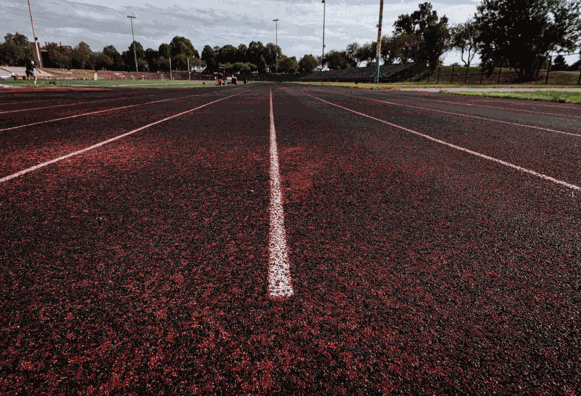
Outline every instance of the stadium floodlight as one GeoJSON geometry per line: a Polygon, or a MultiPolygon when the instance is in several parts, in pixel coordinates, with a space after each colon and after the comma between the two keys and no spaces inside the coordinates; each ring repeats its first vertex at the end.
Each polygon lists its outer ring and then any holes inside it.
{"type": "Polygon", "coordinates": [[[278,48],[277,39],[278,23],[279,19],[275,19],[272,21],[275,21],[276,25],[276,37],[275,41],[276,45],[275,49],[276,59],[276,73],[278,76],[278,48]]]}
{"type": "Polygon", "coordinates": [[[380,68],[379,61],[380,63],[381,45],[381,34],[382,28],[383,6],[383,0],[380,0],[380,9],[378,29],[378,38],[376,48],[376,54],[375,77],[375,83],[379,83],[380,73],[380,68]]]}
{"type": "Polygon", "coordinates": [[[134,37],[133,27],[132,20],[136,18],[135,16],[127,16],[131,21],[131,25],[133,41],[134,51],[135,64],[136,68],[136,72],[138,72],[138,65],[136,53],[136,45],[134,37]]]}
{"type": "Polygon", "coordinates": [[[323,43],[322,48],[321,67],[321,72],[323,69],[324,60],[324,56],[325,42],[324,44],[325,36],[325,17],[326,5],[325,0],[321,0],[324,5],[324,9],[323,28],[323,43]]]}

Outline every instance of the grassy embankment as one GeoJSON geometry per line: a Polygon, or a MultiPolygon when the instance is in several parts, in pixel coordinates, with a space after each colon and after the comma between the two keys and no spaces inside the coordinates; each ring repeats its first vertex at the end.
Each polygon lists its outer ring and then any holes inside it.
{"type": "Polygon", "coordinates": [[[545,101],[561,103],[581,104],[581,92],[546,91],[516,92],[480,92],[458,91],[453,92],[449,91],[443,91],[443,93],[457,95],[477,96],[486,97],[507,98],[527,100],[545,101]]]}
{"type": "MultiPolygon", "coordinates": [[[[577,85],[580,73],[574,72],[551,72],[545,86],[545,73],[541,72],[540,80],[524,83],[514,83],[515,71],[507,68],[496,69],[492,76],[488,77],[482,75],[479,67],[469,68],[467,80],[466,77],[466,68],[455,67],[453,77],[451,66],[440,67],[440,73],[418,75],[401,82],[393,83],[382,83],[378,84],[368,83],[338,82],[298,82],[298,84],[355,88],[381,90],[394,90],[410,88],[438,88],[442,89],[453,88],[525,88],[532,89],[555,88],[576,88],[581,89],[581,85],[577,85]]],[[[579,104],[581,100],[581,93],[575,92],[544,92],[540,91],[528,92],[452,92],[440,91],[446,93],[464,95],[502,97],[531,100],[537,100],[579,104]]]]}

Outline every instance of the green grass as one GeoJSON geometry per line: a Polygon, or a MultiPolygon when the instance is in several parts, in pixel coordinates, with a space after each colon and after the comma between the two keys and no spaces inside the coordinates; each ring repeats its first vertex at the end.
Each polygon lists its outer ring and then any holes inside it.
{"type": "Polygon", "coordinates": [[[411,88],[438,88],[442,89],[451,88],[539,88],[581,88],[579,85],[570,85],[566,86],[562,85],[544,85],[540,87],[534,84],[484,84],[480,85],[464,84],[425,84],[425,82],[384,83],[377,84],[369,83],[337,82],[293,82],[293,83],[305,85],[326,86],[341,87],[367,89],[384,90],[393,90],[411,88]]]}
{"type": "Polygon", "coordinates": [[[545,101],[561,103],[581,104],[581,92],[571,92],[549,91],[516,92],[479,92],[457,91],[453,92],[447,91],[440,91],[443,93],[457,95],[480,96],[502,98],[509,98],[527,100],[545,101]]]}

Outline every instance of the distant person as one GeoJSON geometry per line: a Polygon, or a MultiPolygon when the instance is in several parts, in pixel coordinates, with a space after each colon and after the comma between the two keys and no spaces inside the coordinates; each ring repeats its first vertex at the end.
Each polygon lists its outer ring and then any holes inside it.
{"type": "Polygon", "coordinates": [[[35,66],[34,61],[30,61],[30,63],[27,63],[26,68],[26,73],[27,81],[30,81],[30,77],[34,77],[34,83],[36,86],[37,82],[37,78],[39,69],[35,66]]]}

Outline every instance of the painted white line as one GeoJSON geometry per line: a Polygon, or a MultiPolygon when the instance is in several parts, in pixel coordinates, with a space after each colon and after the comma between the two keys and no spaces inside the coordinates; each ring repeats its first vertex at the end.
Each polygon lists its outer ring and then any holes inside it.
{"type": "Polygon", "coordinates": [[[73,152],[68,154],[48,161],[31,167],[0,179],[0,183],[2,183],[18,177],[30,172],[74,156],[84,153],[88,151],[102,146],[140,131],[150,127],[189,113],[202,108],[240,94],[241,92],[235,94],[203,105],[174,115],[133,130],[123,134],[96,144],[90,146],[84,149],[73,152]]]}
{"type": "Polygon", "coordinates": [[[332,103],[311,95],[305,93],[305,95],[321,101],[331,105],[377,121],[405,131],[457,150],[465,152],[490,161],[494,162],[543,179],[576,191],[581,191],[581,187],[566,182],[513,164],[505,161],[458,146],[432,137],[410,129],[390,123],[388,122],[360,112],[332,103]]]}
{"type": "MultiPolygon", "coordinates": [[[[546,128],[523,124],[500,120],[459,113],[418,106],[404,104],[395,102],[391,102],[387,101],[353,95],[349,94],[340,93],[338,95],[349,96],[364,100],[369,100],[378,102],[382,103],[391,104],[398,106],[415,108],[423,110],[431,111],[460,116],[462,117],[473,118],[487,121],[491,122],[495,122],[519,126],[521,127],[530,128],[566,135],[577,137],[581,137],[581,135],[573,133],[550,129],[546,128]]],[[[324,91],[318,91],[324,93],[329,93],[324,91]]]]}
{"type": "MultiPolygon", "coordinates": [[[[562,109],[579,109],[578,105],[566,103],[556,104],[549,104],[545,102],[541,101],[535,101],[529,104],[540,107],[550,107],[562,109]]],[[[525,102],[509,98],[503,98],[484,96],[472,96],[466,95],[463,97],[470,97],[470,99],[476,99],[492,101],[500,99],[509,104],[522,105],[528,104],[525,102]]],[[[428,94],[425,94],[419,91],[415,91],[425,96],[432,97],[428,94]]],[[[511,91],[514,92],[528,92],[526,91],[511,91]]],[[[473,102],[474,105],[477,105],[477,102],[473,102]]],[[[463,95],[456,95],[461,97],[463,95]]],[[[452,92],[451,90],[446,92],[452,92]]],[[[438,91],[433,93],[439,93],[438,91]]]]}
{"type": "Polygon", "coordinates": [[[14,113],[16,112],[33,111],[57,107],[70,106],[84,105],[87,104],[87,105],[100,102],[110,101],[117,100],[121,100],[125,98],[117,98],[115,99],[108,99],[86,102],[80,102],[57,105],[42,107],[37,107],[22,109],[15,110],[1,111],[0,114],[14,113]]]}
{"type": "Polygon", "coordinates": [[[286,234],[284,224],[284,213],[282,201],[282,194],[279,177],[279,167],[276,138],[276,132],[274,122],[272,95],[272,89],[270,95],[270,191],[271,189],[269,210],[270,216],[269,251],[268,288],[268,297],[275,300],[282,300],[290,298],[294,294],[292,286],[286,241],[286,234]]]}
{"type": "Polygon", "coordinates": [[[42,124],[54,122],[63,120],[68,119],[80,117],[112,111],[146,105],[156,103],[185,98],[198,96],[200,95],[188,95],[179,97],[160,100],[143,103],[125,106],[113,108],[97,111],[69,116],[60,118],[43,121],[27,124],[17,126],[3,129],[0,129],[0,132],[17,129],[42,124]]]}
{"type": "MultiPolygon", "coordinates": [[[[462,105],[476,107],[480,107],[496,109],[504,110],[509,111],[524,112],[529,113],[546,115],[553,116],[557,116],[571,118],[581,118],[581,116],[563,114],[559,114],[544,112],[528,110],[520,109],[516,108],[500,107],[481,104],[472,103],[466,102],[459,102],[447,101],[432,99],[417,97],[404,98],[410,100],[417,99],[427,101],[437,102],[442,103],[449,104],[462,105]]],[[[501,97],[497,99],[502,99],[501,97]]],[[[398,98],[404,99],[400,97],[398,98]]]]}
{"type": "MultiPolygon", "coordinates": [[[[82,101],[76,102],[57,105],[41,107],[35,107],[23,109],[14,110],[0,111],[0,114],[4,114],[17,112],[32,111],[57,107],[70,106],[84,105],[88,105],[101,102],[118,100],[135,99],[139,99],[139,96],[132,97],[121,97],[117,98],[107,99],[92,101],[82,101]]],[[[31,102],[19,102],[19,104],[29,103],[31,102]]],[[[154,96],[152,95],[146,95],[140,97],[154,96]]],[[[8,104],[7,102],[2,104],[8,104]]],[[[46,102],[45,100],[41,102],[46,102]]],[[[13,104],[15,103],[10,103],[13,104]]]]}

